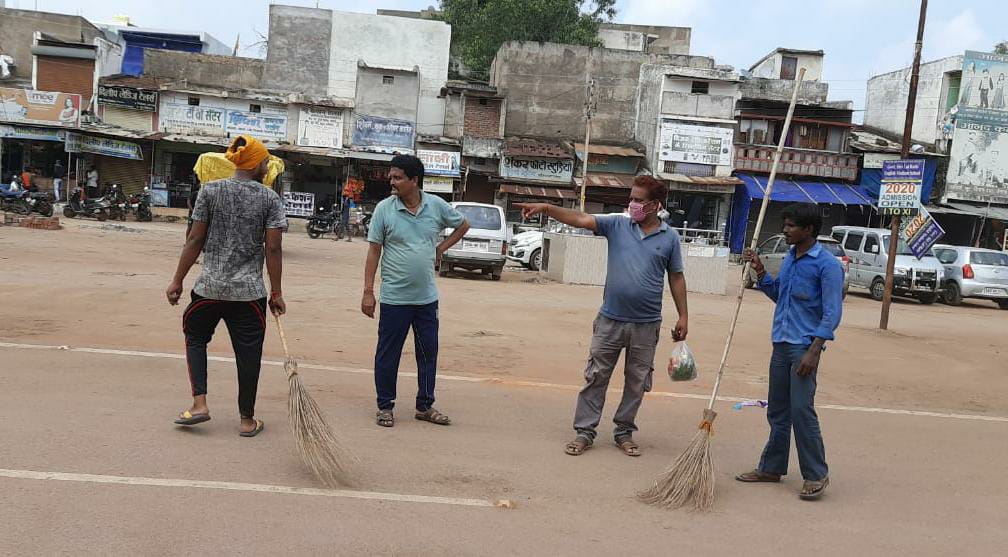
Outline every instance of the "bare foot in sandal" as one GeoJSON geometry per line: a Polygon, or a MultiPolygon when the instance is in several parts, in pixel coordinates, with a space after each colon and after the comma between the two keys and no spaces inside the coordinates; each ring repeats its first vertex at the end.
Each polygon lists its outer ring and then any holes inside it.
{"type": "Polygon", "coordinates": [[[566,445],[565,449],[565,453],[572,456],[580,456],[592,446],[593,442],[592,440],[579,434],[575,439],[566,445]]]}
{"type": "Polygon", "coordinates": [[[394,418],[392,410],[379,410],[376,415],[376,421],[377,425],[384,427],[394,427],[394,418]]]}
{"type": "Polygon", "coordinates": [[[820,498],[826,488],[829,484],[829,479],[828,477],[818,481],[812,481],[806,480],[799,495],[802,500],[816,500],[820,498]]]}
{"type": "Polygon", "coordinates": [[[622,435],[615,438],[615,443],[627,456],[636,457],[641,456],[641,452],[638,444],[635,443],[630,435],[622,435]]]}
{"type": "Polygon", "coordinates": [[[451,419],[434,408],[430,408],[425,411],[417,410],[415,417],[417,420],[429,422],[438,425],[442,425],[446,426],[451,424],[451,419]]]}
{"type": "Polygon", "coordinates": [[[738,481],[746,483],[775,483],[780,481],[781,477],[780,475],[765,473],[755,468],[754,470],[737,475],[735,479],[738,481]]]}

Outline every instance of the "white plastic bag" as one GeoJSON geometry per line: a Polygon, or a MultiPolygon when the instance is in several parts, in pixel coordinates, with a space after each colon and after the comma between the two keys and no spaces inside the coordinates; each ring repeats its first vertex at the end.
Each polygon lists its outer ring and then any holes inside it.
{"type": "Polygon", "coordinates": [[[698,376],[698,372],[694,356],[685,341],[680,341],[675,343],[669,360],[668,369],[668,374],[673,381],[688,381],[695,380],[698,376]]]}

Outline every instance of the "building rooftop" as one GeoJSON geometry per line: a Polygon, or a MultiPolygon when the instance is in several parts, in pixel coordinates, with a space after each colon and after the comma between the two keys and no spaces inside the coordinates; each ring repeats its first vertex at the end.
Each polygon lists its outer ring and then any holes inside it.
{"type": "Polygon", "coordinates": [[[824,56],[824,50],[807,50],[778,47],[750,66],[749,70],[751,71],[768,59],[776,54],[802,55],[813,56],[824,56]]]}

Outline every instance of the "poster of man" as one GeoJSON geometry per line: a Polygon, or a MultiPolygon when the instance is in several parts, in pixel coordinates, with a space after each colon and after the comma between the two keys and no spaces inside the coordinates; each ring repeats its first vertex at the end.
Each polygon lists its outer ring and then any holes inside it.
{"type": "Polygon", "coordinates": [[[1008,86],[1008,56],[967,50],[965,54],[958,109],[955,118],[947,193],[948,198],[979,202],[1008,203],[1008,104],[1005,97],[1008,86]]]}

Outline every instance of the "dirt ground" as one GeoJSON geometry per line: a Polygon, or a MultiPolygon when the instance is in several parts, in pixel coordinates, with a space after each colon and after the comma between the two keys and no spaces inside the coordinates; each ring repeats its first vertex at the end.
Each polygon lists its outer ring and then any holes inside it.
{"type": "MultiPolygon", "coordinates": [[[[563,454],[601,289],[546,283],[532,273],[511,269],[500,283],[468,276],[441,278],[441,344],[437,405],[457,422],[447,429],[409,420],[412,354],[404,354],[397,426],[392,431],[374,427],[371,367],[377,324],[359,313],[365,245],[290,235],[285,239],[284,289],[289,308],[286,327],[307,384],[360,457],[358,490],[382,493],[377,499],[314,496],[255,486],[318,487],[290,453],[283,374],[275,364],[264,367],[258,410],[268,430],[253,441],[236,436],[234,364],[217,360],[211,365],[210,404],[214,419],[198,431],[178,431],[169,421],[188,401],[179,308],[167,305],[162,294],[175,267],[184,229],[180,225],[68,221],[61,232],[0,227],[0,281],[6,285],[0,308],[0,439],[0,489],[5,495],[0,511],[0,554],[131,553],[175,555],[209,551],[220,554],[380,554],[411,555],[669,553],[671,548],[701,554],[852,555],[983,553],[1003,550],[1003,510],[1008,507],[1008,484],[1000,480],[1008,421],[1008,379],[1001,356],[1007,313],[983,301],[956,308],[905,301],[894,303],[890,333],[878,332],[879,305],[861,293],[851,292],[838,338],[824,355],[818,394],[833,484],[824,500],[811,504],[797,501],[798,468],[780,486],[742,486],[730,477],[754,465],[767,432],[763,410],[734,411],[723,401],[716,427],[717,509],[709,515],[655,509],[636,502],[632,495],[675,458],[691,437],[713,379],[734,301],[732,296],[690,295],[690,343],[702,367],[699,381],[672,384],[661,362],[672,346],[667,334],[660,344],[654,391],[640,412],[642,458],[628,459],[611,446],[608,405],[596,447],[577,460],[563,454]],[[465,506],[460,500],[514,500],[515,509],[465,506]],[[85,478],[33,477],[37,473],[90,474],[85,478]],[[183,482],[229,481],[227,490],[183,482]],[[438,502],[400,500],[399,495],[442,497],[438,502]]],[[[772,304],[757,293],[748,293],[721,394],[727,397],[765,398],[772,304]]],[[[279,340],[269,332],[265,358],[282,360],[279,340]]],[[[210,349],[218,357],[231,356],[223,329],[210,349]]],[[[666,325],[675,323],[671,298],[666,299],[666,325]]]]}

